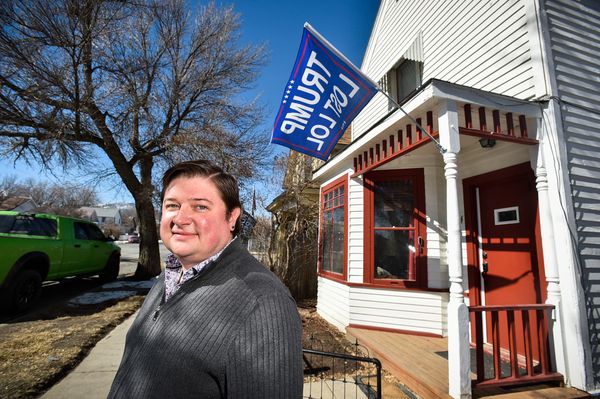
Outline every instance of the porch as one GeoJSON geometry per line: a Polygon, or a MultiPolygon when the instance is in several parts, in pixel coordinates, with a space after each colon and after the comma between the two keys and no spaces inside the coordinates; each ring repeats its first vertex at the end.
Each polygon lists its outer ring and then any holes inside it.
{"type": "MultiPolygon", "coordinates": [[[[443,338],[405,334],[394,332],[348,327],[347,334],[369,350],[368,356],[375,357],[381,361],[384,368],[401,380],[404,384],[421,398],[451,398],[448,394],[448,338],[443,338]]],[[[514,387],[473,388],[473,397],[524,398],[559,398],[566,399],[591,397],[587,393],[570,388],[562,387],[555,383],[547,383],[534,385],[514,387]]],[[[472,354],[472,370],[471,377],[474,381],[477,377],[474,372],[475,362],[475,350],[472,354]]]]}

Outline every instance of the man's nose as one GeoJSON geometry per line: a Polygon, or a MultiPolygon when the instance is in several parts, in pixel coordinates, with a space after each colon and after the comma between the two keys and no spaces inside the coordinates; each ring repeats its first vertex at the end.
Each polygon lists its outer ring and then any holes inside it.
{"type": "Polygon", "coordinates": [[[192,223],[191,222],[190,211],[187,207],[181,206],[183,207],[180,207],[173,219],[173,222],[178,225],[183,225],[192,223]]]}

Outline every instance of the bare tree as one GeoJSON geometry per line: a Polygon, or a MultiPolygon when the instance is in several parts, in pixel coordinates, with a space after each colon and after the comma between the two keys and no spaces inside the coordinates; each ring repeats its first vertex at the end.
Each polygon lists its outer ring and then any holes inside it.
{"type": "Polygon", "coordinates": [[[19,187],[17,181],[18,180],[16,175],[8,175],[3,177],[0,181],[0,200],[4,200],[6,198],[14,196],[19,195],[16,191],[19,187]]]}
{"type": "Polygon", "coordinates": [[[9,197],[26,197],[31,199],[36,205],[35,212],[44,212],[70,216],[81,216],[79,208],[86,206],[92,206],[98,202],[98,198],[97,194],[93,188],[80,186],[68,183],[58,184],[51,184],[47,182],[43,182],[30,178],[20,181],[14,174],[3,178],[0,182],[0,194],[0,200],[9,197]]]}
{"type": "Polygon", "coordinates": [[[205,158],[213,160],[241,179],[251,177],[266,157],[267,137],[256,130],[263,113],[254,102],[240,103],[238,94],[252,84],[265,57],[263,47],[238,45],[239,20],[232,8],[221,8],[211,3],[192,11],[187,8],[183,0],[5,0],[0,11],[0,154],[6,157],[36,161],[49,168],[58,162],[66,168],[75,165],[103,173],[96,159],[101,154],[134,198],[141,237],[139,262],[136,274],[141,277],[153,276],[161,272],[154,205],[156,170],[182,159],[205,158]]]}
{"type": "Polygon", "coordinates": [[[268,252],[270,269],[280,277],[297,300],[315,297],[317,280],[318,232],[319,186],[311,181],[312,171],[320,160],[290,150],[290,155],[275,160],[276,175],[283,176],[282,192],[268,208],[273,217],[272,233],[268,252]]]}

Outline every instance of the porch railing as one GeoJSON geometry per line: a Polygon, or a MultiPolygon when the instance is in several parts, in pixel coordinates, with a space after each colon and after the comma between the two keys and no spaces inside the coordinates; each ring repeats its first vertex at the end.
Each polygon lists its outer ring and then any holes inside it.
{"type": "Polygon", "coordinates": [[[476,379],[472,381],[472,387],[479,388],[503,386],[554,381],[562,381],[562,375],[556,372],[552,365],[553,360],[550,352],[549,315],[554,309],[554,305],[544,304],[493,306],[473,306],[469,308],[475,344],[476,379]],[[484,343],[484,333],[488,338],[488,342],[484,343]],[[488,321],[484,325],[484,318],[488,321]]]}
{"type": "Polygon", "coordinates": [[[345,353],[335,353],[312,349],[303,348],[305,382],[304,387],[303,398],[314,399],[335,399],[339,398],[356,399],[362,398],[373,399],[382,399],[381,382],[381,373],[382,367],[379,359],[366,357],[345,353]]]}

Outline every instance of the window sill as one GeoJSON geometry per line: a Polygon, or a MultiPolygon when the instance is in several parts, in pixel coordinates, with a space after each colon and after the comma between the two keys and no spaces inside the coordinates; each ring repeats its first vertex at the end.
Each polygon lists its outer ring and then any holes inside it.
{"type": "Polygon", "coordinates": [[[345,275],[341,274],[332,273],[332,272],[319,271],[317,276],[322,277],[331,280],[339,282],[343,284],[347,284],[346,277],[345,275]]]}
{"type": "Polygon", "coordinates": [[[319,272],[317,276],[330,280],[335,281],[350,287],[369,288],[385,289],[398,290],[417,291],[424,292],[449,292],[449,288],[429,288],[425,286],[414,285],[410,286],[404,285],[385,283],[386,284],[376,283],[360,283],[350,282],[346,281],[346,278],[342,276],[324,272],[319,272]]]}

